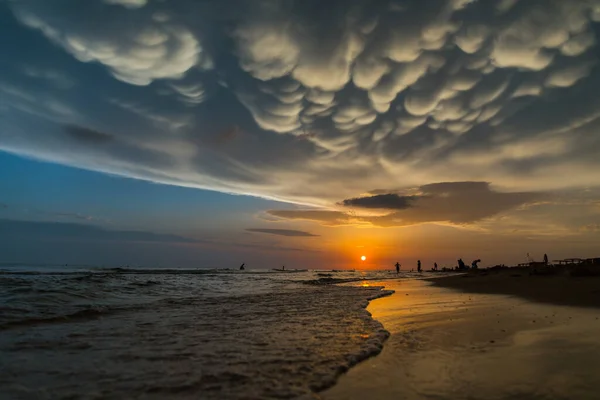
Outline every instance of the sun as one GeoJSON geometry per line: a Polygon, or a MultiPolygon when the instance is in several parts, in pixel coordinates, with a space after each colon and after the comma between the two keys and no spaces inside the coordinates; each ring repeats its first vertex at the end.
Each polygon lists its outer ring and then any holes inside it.
{"type": "Polygon", "coordinates": [[[366,260],[366,256],[362,255],[364,256],[361,256],[361,260],[364,261],[366,260]]]}

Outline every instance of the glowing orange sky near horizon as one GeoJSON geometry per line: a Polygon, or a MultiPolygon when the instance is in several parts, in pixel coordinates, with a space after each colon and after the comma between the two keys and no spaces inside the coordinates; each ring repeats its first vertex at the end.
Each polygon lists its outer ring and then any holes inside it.
{"type": "Polygon", "coordinates": [[[514,235],[507,236],[455,227],[424,224],[402,228],[356,227],[352,226],[324,227],[305,222],[298,225],[302,229],[317,233],[320,237],[310,240],[294,239],[318,251],[310,256],[312,263],[326,268],[368,270],[394,270],[396,262],[400,263],[403,271],[417,270],[417,260],[421,260],[423,269],[428,271],[436,262],[439,268],[456,266],[459,258],[470,264],[472,260],[482,259],[481,267],[500,264],[513,265],[527,261],[527,253],[539,261],[545,252],[557,259],[573,253],[585,255],[592,252],[584,252],[586,243],[581,243],[581,250],[573,244],[566,250],[556,248],[553,237],[525,238],[514,235]],[[367,259],[361,260],[362,255],[367,259]]]}

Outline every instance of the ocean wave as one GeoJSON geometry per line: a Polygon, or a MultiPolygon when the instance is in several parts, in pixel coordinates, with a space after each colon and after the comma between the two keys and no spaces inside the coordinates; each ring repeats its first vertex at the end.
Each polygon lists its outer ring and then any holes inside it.
{"type": "Polygon", "coordinates": [[[107,268],[93,268],[84,271],[80,270],[68,270],[66,266],[60,270],[31,270],[24,268],[18,268],[7,270],[0,270],[0,275],[20,275],[31,276],[46,275],[67,276],[71,275],[98,276],[123,274],[158,275],[172,274],[185,275],[224,274],[239,273],[239,271],[230,269],[164,269],[150,268],[146,269],[138,268],[125,268],[121,267],[107,268]]]}
{"type": "MultiPolygon", "coordinates": [[[[76,311],[70,314],[62,315],[56,315],[45,317],[34,317],[12,320],[13,321],[0,322],[0,331],[18,327],[28,327],[43,324],[62,322],[69,322],[78,321],[84,319],[96,318],[99,316],[106,315],[117,310],[112,310],[105,307],[91,307],[76,311]]],[[[0,307],[0,312],[12,312],[17,311],[22,312],[26,310],[16,308],[4,307],[0,307]]]]}
{"type": "MultiPolygon", "coordinates": [[[[32,388],[28,396],[51,392],[58,397],[81,397],[95,392],[111,398],[132,398],[152,396],[175,398],[201,397],[205,399],[280,398],[296,398],[307,396],[331,386],[340,374],[357,363],[379,352],[389,334],[365,309],[369,301],[392,293],[375,287],[295,285],[276,280],[277,286],[242,278],[228,284],[235,288],[256,285],[270,289],[253,293],[232,289],[227,296],[203,296],[210,286],[223,280],[218,277],[182,281],[175,277],[155,278],[159,285],[148,283],[153,280],[131,277],[121,281],[106,280],[100,292],[119,300],[115,306],[87,306],[64,315],[8,322],[0,339],[0,355],[5,362],[10,390],[8,397],[22,398],[19,388],[32,388]],[[129,291],[141,297],[152,294],[143,304],[131,304],[121,300],[130,298],[129,291]],[[131,285],[131,279],[143,285],[131,285]]],[[[12,313],[22,312],[21,308],[13,305],[12,313]]]]}
{"type": "MultiPolygon", "coordinates": [[[[132,267],[72,267],[64,266],[40,268],[42,267],[33,268],[25,266],[20,266],[7,269],[0,268],[0,276],[21,275],[27,276],[50,275],[55,275],[59,276],[68,275],[107,275],[119,274],[124,275],[128,274],[153,275],[210,275],[214,274],[221,275],[259,275],[264,274],[269,275],[306,273],[311,274],[325,273],[330,274],[354,274],[358,272],[354,270],[335,270],[313,269],[268,269],[264,268],[240,270],[236,268],[215,268],[211,269],[201,268],[154,268],[132,267]]],[[[391,271],[373,271],[387,273],[391,271]]]]}

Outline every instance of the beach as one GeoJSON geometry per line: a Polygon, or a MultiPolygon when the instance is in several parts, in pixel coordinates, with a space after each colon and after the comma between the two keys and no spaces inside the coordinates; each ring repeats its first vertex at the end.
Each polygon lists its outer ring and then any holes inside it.
{"type": "Polygon", "coordinates": [[[430,279],[434,286],[454,289],[466,292],[489,294],[503,294],[515,296],[538,302],[563,305],[600,308],[600,277],[570,276],[570,271],[565,268],[557,268],[547,270],[555,273],[547,275],[533,275],[529,269],[507,268],[508,269],[474,271],[470,273],[445,277],[441,279],[430,279]]]}
{"type": "Polygon", "coordinates": [[[336,386],[319,394],[323,400],[381,399],[598,399],[596,380],[600,375],[600,342],[597,337],[600,327],[600,310],[598,306],[600,278],[573,278],[566,276],[530,276],[524,271],[508,270],[495,274],[460,275],[428,280],[391,281],[378,283],[396,292],[393,296],[376,300],[369,305],[368,310],[391,334],[381,353],[359,365],[340,378],[336,386]]]}
{"type": "Polygon", "coordinates": [[[14,269],[0,273],[0,355],[5,363],[0,364],[0,395],[3,399],[76,398],[198,398],[215,399],[320,398],[326,400],[361,399],[595,399],[600,355],[600,311],[596,306],[599,278],[572,278],[565,275],[533,276],[518,270],[486,271],[442,277],[433,273],[398,275],[389,271],[298,271],[164,270],[102,269],[14,269]]]}

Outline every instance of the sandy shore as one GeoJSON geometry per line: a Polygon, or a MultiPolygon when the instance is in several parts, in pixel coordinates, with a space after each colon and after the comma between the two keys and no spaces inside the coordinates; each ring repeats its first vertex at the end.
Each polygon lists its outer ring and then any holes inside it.
{"type": "Polygon", "coordinates": [[[381,354],[360,364],[341,377],[337,385],[319,395],[326,400],[359,399],[597,399],[597,381],[600,376],[600,338],[600,309],[553,304],[559,298],[565,303],[594,306],[594,281],[579,280],[564,284],[570,278],[548,277],[512,277],[508,275],[468,278],[452,277],[434,282],[420,281],[390,281],[378,283],[396,291],[393,296],[373,301],[367,309],[392,333],[381,354]],[[541,282],[561,291],[559,297],[550,290],[536,286],[541,282]],[[485,291],[509,294],[485,294],[465,291],[475,289],[479,292],[485,291]],[[534,298],[546,303],[530,301],[524,298],[534,298]]]}
{"type": "Polygon", "coordinates": [[[600,307],[600,277],[570,277],[566,270],[556,275],[545,276],[535,275],[530,275],[528,270],[522,269],[508,269],[496,271],[481,271],[476,273],[432,279],[435,286],[455,289],[465,292],[513,295],[539,302],[586,307],[600,307]]]}

